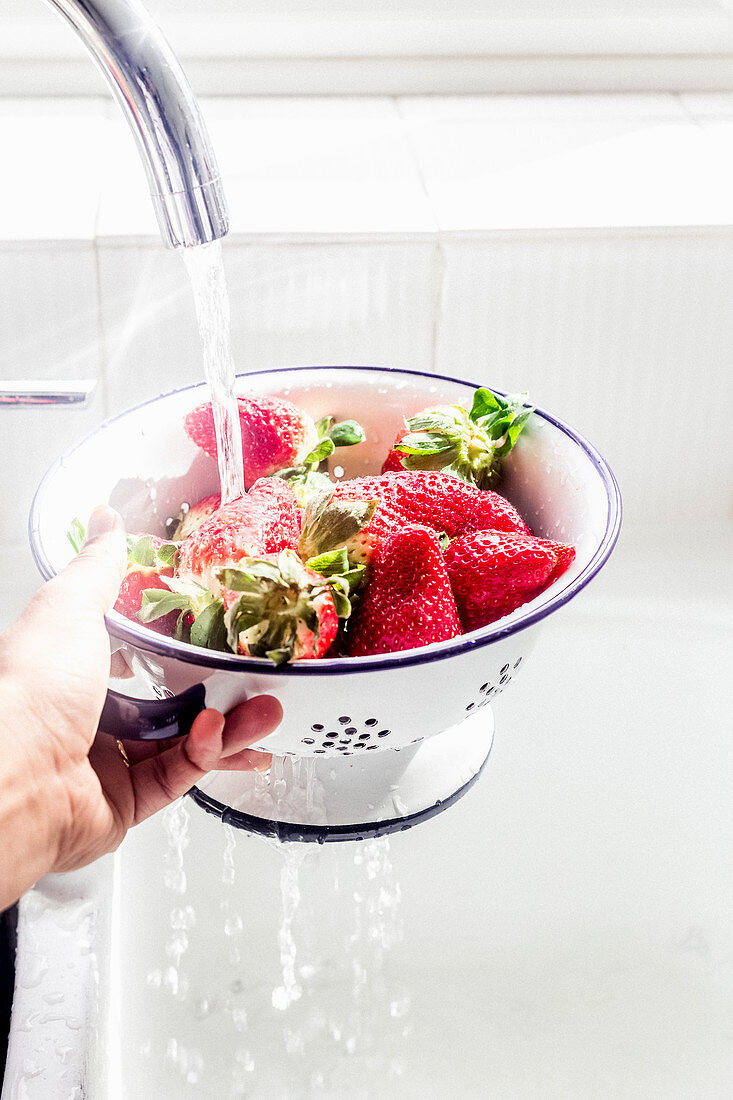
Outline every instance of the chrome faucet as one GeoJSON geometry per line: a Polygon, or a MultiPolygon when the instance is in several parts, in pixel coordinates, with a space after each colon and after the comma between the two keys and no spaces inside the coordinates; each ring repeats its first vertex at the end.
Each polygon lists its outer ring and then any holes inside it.
{"type": "MultiPolygon", "coordinates": [[[[192,247],[222,238],[228,231],[227,208],[218,169],[204,122],[189,84],[169,44],[139,0],[48,0],[51,6],[63,15],[77,32],[107,80],[134,133],[147,175],[153,202],[163,240],[170,247],[192,247]]],[[[0,407],[61,405],[81,407],[87,404],[96,384],[93,379],[67,382],[33,382],[0,380],[0,407]]]]}
{"type": "Polygon", "coordinates": [[[144,163],[161,234],[167,246],[188,247],[207,243],[223,237],[228,232],[228,215],[220,177],[209,137],[191,88],[167,40],[139,0],[48,0],[51,6],[64,16],[77,32],[109,84],[132,129],[144,163]]]}

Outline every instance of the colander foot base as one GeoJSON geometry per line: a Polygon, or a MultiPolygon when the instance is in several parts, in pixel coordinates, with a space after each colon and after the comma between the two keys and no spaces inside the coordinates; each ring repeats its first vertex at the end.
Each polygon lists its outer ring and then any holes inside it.
{"type": "Polygon", "coordinates": [[[409,748],[343,757],[297,757],[274,758],[269,777],[250,773],[212,773],[188,794],[203,809],[238,829],[284,841],[321,843],[372,838],[406,830],[441,813],[459,799],[475,783],[489,756],[493,742],[494,722],[490,707],[484,707],[481,712],[454,728],[409,748]]]}

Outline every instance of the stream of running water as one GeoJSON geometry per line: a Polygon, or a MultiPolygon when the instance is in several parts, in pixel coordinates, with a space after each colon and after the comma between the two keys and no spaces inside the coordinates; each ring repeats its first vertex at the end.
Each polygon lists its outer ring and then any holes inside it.
{"type": "Polygon", "coordinates": [[[236,375],[231,343],[230,307],[220,240],[203,246],[183,250],[183,255],[191,283],[203,355],[204,372],[209,388],[213,411],[217,442],[222,501],[226,503],[243,495],[245,490],[242,451],[241,431],[236,398],[236,375]]]}

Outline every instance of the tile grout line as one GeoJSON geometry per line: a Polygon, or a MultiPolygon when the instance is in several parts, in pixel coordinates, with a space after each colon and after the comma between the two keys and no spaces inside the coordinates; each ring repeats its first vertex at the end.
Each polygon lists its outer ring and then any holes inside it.
{"type": "Polygon", "coordinates": [[[443,242],[438,234],[434,245],[432,261],[433,281],[433,313],[431,335],[431,371],[436,374],[438,368],[438,358],[441,330],[441,325],[447,269],[447,259],[443,242]]]}
{"type": "Polygon", "coordinates": [[[419,152],[413,139],[410,122],[404,112],[401,95],[391,97],[396,115],[401,124],[401,131],[412,163],[416,171],[422,192],[427,202],[434,225],[432,236],[433,244],[431,263],[433,286],[431,330],[431,361],[430,368],[433,373],[437,372],[442,309],[443,305],[447,265],[444,245],[441,236],[438,217],[423,168],[419,152]]]}

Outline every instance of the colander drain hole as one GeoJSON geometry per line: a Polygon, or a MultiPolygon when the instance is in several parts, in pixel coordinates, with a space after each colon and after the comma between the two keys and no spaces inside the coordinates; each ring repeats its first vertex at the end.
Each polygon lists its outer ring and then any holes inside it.
{"type": "Polygon", "coordinates": [[[390,736],[392,732],[389,728],[376,729],[379,725],[379,719],[370,716],[361,723],[350,715],[340,715],[336,721],[342,728],[338,730],[329,728],[322,722],[311,723],[309,735],[303,737],[301,743],[308,746],[319,744],[319,748],[311,749],[315,753],[322,753],[329,749],[334,749],[344,755],[350,755],[356,749],[375,749],[379,746],[371,741],[375,738],[382,740],[390,736]]]}
{"type": "Polygon", "coordinates": [[[502,666],[499,671],[497,682],[493,683],[486,681],[478,689],[478,698],[466,704],[465,711],[469,714],[489,704],[491,698],[497,695],[511,682],[513,675],[522,663],[523,657],[519,656],[513,664],[507,663],[502,666]]]}

